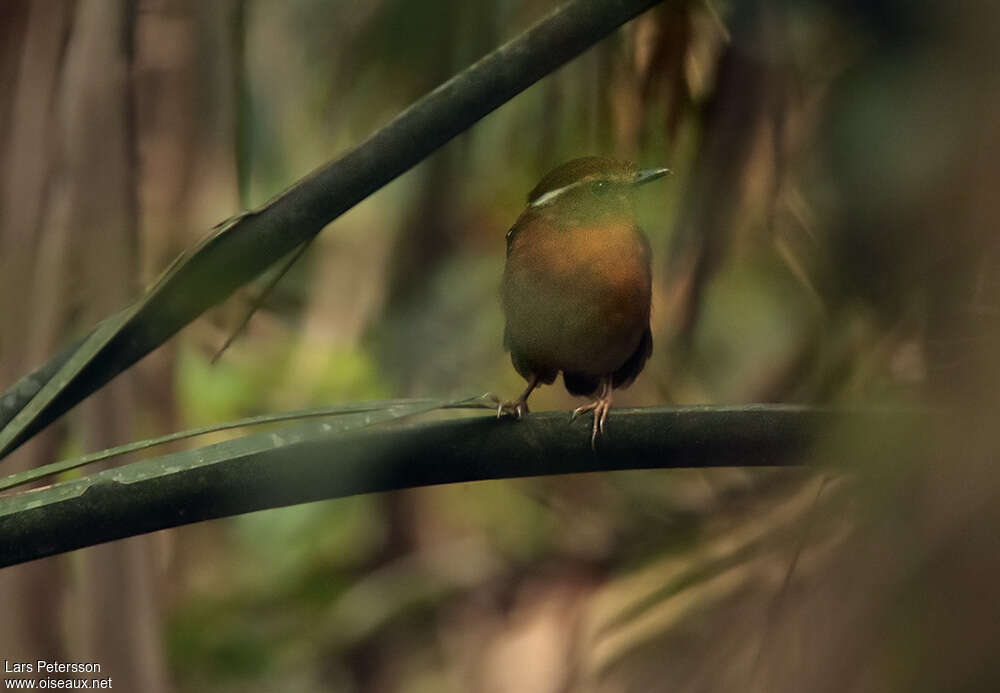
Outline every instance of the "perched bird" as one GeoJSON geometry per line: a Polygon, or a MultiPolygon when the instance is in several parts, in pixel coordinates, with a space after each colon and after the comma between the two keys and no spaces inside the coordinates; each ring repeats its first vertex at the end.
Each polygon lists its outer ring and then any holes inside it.
{"type": "Polygon", "coordinates": [[[513,402],[498,402],[498,417],[507,412],[519,418],[528,411],[527,398],[539,384],[552,384],[561,371],[568,392],[593,398],[591,403],[575,409],[573,418],[593,410],[592,446],[605,427],[614,388],[628,387],[643,368],[653,348],[649,325],[651,298],[651,254],[648,241],[634,219],[634,196],[637,186],[669,174],[668,168],[640,169],[631,163],[597,156],[571,160],[548,173],[528,195],[528,206],[507,233],[507,256],[502,285],[502,300],[506,321],[504,344],[518,373],[528,381],[525,391],[513,402]]]}

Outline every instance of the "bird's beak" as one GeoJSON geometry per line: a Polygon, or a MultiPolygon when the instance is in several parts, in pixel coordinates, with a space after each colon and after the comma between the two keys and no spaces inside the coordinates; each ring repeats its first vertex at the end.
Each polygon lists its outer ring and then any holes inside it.
{"type": "Polygon", "coordinates": [[[643,169],[639,170],[634,181],[634,185],[641,185],[668,175],[672,175],[672,171],[667,168],[653,168],[649,169],[643,169]]]}

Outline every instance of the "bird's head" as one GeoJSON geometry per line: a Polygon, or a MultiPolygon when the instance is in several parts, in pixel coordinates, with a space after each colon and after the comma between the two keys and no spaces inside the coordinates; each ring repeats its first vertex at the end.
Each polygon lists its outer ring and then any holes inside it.
{"type": "Polygon", "coordinates": [[[663,168],[641,169],[631,162],[601,157],[584,157],[567,162],[548,172],[528,195],[529,209],[542,213],[580,217],[596,217],[632,214],[634,192],[640,185],[669,174],[669,169],[663,168]]]}

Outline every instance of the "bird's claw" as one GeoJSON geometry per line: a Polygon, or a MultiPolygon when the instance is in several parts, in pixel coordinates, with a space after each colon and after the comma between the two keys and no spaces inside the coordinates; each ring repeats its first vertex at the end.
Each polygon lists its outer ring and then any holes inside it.
{"type": "Polygon", "coordinates": [[[574,410],[571,417],[571,422],[576,420],[580,415],[592,411],[594,417],[592,429],[591,444],[592,449],[596,450],[596,441],[598,434],[606,435],[606,423],[612,403],[610,396],[605,396],[599,398],[588,404],[579,407],[574,410]]]}
{"type": "Polygon", "coordinates": [[[530,411],[525,399],[520,399],[513,401],[506,401],[502,400],[493,393],[487,393],[486,398],[491,400],[497,407],[497,419],[502,418],[504,414],[511,414],[515,419],[519,420],[530,411]]]}

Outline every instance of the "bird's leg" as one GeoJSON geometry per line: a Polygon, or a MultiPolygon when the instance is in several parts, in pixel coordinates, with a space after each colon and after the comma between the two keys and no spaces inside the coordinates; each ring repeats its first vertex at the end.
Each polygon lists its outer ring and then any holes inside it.
{"type": "Polygon", "coordinates": [[[598,433],[605,434],[605,427],[608,414],[612,405],[612,375],[602,377],[601,382],[600,394],[589,404],[576,408],[572,414],[571,421],[575,420],[578,416],[592,410],[594,415],[591,442],[592,449],[596,447],[596,440],[598,433]]]}
{"type": "Polygon", "coordinates": [[[512,401],[505,401],[501,400],[495,395],[490,394],[490,398],[497,404],[497,418],[499,419],[506,413],[513,415],[516,419],[520,419],[525,414],[529,413],[527,399],[531,392],[538,386],[539,382],[538,376],[532,376],[529,380],[526,388],[516,400],[512,401]]]}

